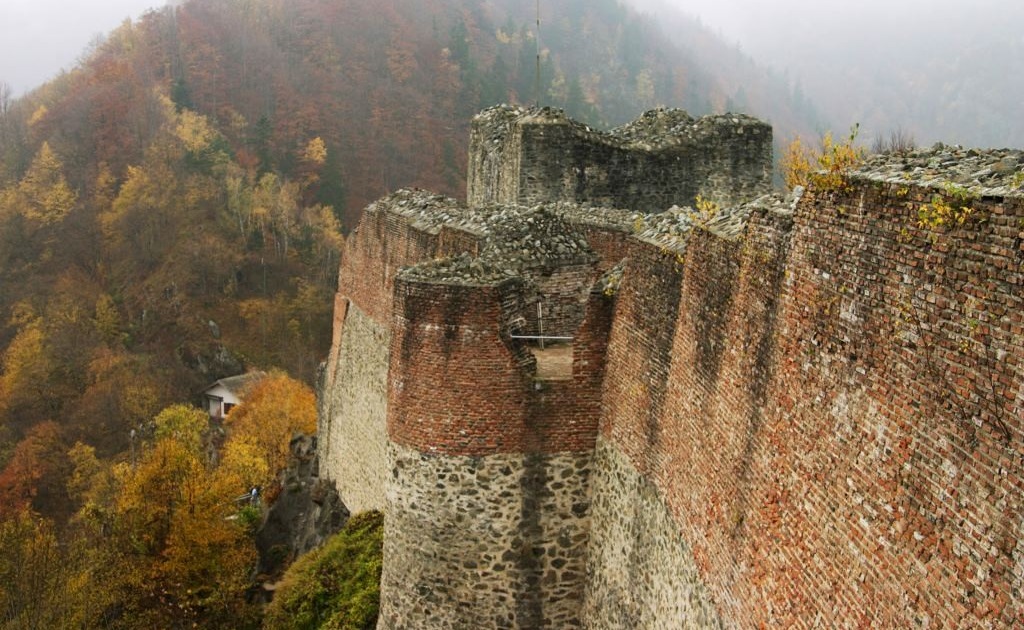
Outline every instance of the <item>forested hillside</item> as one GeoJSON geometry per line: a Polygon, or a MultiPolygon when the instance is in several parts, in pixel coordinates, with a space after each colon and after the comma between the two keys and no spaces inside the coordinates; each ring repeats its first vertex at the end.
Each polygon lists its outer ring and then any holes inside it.
{"type": "MultiPolygon", "coordinates": [[[[149,469],[157,486],[169,457],[182,466],[180,477],[217,485],[204,500],[222,500],[245,475],[202,477],[214,471],[177,429],[168,434],[166,410],[196,399],[203,385],[251,368],[278,369],[309,385],[329,345],[332,300],[343,234],[354,227],[363,205],[389,190],[414,185],[462,196],[469,120],[478,109],[497,102],[542,102],[601,127],[620,124],[657,105],[684,107],[696,115],[735,107],[807,130],[806,106],[784,85],[743,60],[708,69],[696,64],[693,51],[668,40],[655,25],[611,0],[545,2],[538,47],[533,0],[190,0],[125,23],[83,55],[80,66],[17,100],[0,87],[0,518],[12,549],[59,535],[103,538],[119,517],[125,542],[141,531],[130,503],[149,469]],[[146,456],[153,469],[116,467],[146,456]]],[[[166,555],[171,539],[143,544],[142,554],[166,555]]],[[[199,572],[176,583],[227,580],[217,572],[199,572]]],[[[190,612],[203,621],[209,601],[190,612]]],[[[236,556],[240,568],[250,556],[236,556]]]]}

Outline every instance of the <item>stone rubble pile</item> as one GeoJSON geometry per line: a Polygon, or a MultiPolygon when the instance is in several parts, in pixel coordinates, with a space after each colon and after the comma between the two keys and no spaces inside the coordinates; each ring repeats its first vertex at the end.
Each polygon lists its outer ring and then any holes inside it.
{"type": "Polygon", "coordinates": [[[664,149],[677,145],[693,145],[717,136],[730,135],[742,135],[748,131],[769,132],[771,127],[755,118],[744,114],[730,114],[710,115],[695,119],[684,110],[673,108],[660,108],[648,111],[632,122],[606,132],[597,130],[570,118],[561,109],[549,107],[533,108],[529,109],[507,104],[502,104],[487,109],[476,116],[477,121],[488,121],[486,127],[490,129],[489,144],[496,147],[506,138],[516,123],[555,123],[569,125],[580,136],[589,140],[626,148],[638,148],[646,150],[664,149]]]}
{"type": "Polygon", "coordinates": [[[655,109],[647,112],[634,121],[611,131],[609,135],[618,140],[627,144],[640,146],[646,149],[655,149],[680,144],[692,145],[704,141],[708,138],[733,134],[742,135],[749,130],[768,131],[768,126],[757,119],[743,114],[733,114],[711,115],[695,119],[684,111],[677,109],[655,109]]]}
{"type": "Polygon", "coordinates": [[[856,170],[855,174],[877,181],[895,184],[912,184],[930,187],[942,188],[951,184],[964,187],[974,194],[990,196],[1024,196],[1024,151],[1004,149],[996,150],[980,150],[940,144],[901,154],[876,154],[868,157],[856,170]]]}
{"type": "Polygon", "coordinates": [[[373,203],[367,208],[367,212],[387,211],[411,219],[411,224],[418,228],[431,233],[437,233],[441,227],[457,225],[466,221],[466,209],[460,205],[452,198],[418,189],[401,189],[373,203]]]}
{"type": "Polygon", "coordinates": [[[623,232],[632,233],[637,222],[648,215],[642,212],[585,204],[581,205],[569,203],[560,203],[552,209],[572,224],[592,226],[612,229],[623,232]]]}
{"type": "Polygon", "coordinates": [[[634,229],[636,236],[640,239],[680,254],[684,253],[692,229],[697,226],[721,237],[728,238],[736,238],[741,235],[751,214],[756,211],[760,210],[791,217],[804,189],[799,187],[787,195],[775,193],[762,196],[752,201],[737,206],[714,209],[707,217],[694,208],[674,206],[664,213],[643,215],[635,222],[634,229]]]}
{"type": "MultiPolygon", "coordinates": [[[[478,256],[463,254],[447,259],[428,261],[404,270],[402,278],[448,284],[492,284],[513,278],[529,279],[537,271],[568,264],[587,264],[596,258],[581,230],[582,226],[592,225],[619,230],[678,254],[684,253],[694,225],[725,238],[735,238],[741,234],[751,213],[757,209],[790,216],[803,190],[798,189],[787,197],[777,194],[765,195],[753,201],[733,207],[716,208],[704,215],[694,208],[674,206],[665,212],[649,214],[632,211],[560,202],[529,207],[509,205],[492,205],[471,209],[460,205],[450,198],[420,190],[400,190],[372,205],[370,211],[386,211],[408,218],[417,228],[436,234],[444,227],[471,233],[479,239],[480,251],[478,256]]],[[[596,286],[618,287],[614,269],[596,286]]]]}
{"type": "Polygon", "coordinates": [[[470,229],[482,235],[480,253],[477,257],[464,254],[448,259],[426,262],[403,271],[403,278],[445,283],[488,284],[511,278],[529,276],[532,270],[544,269],[563,264],[585,264],[594,260],[595,256],[581,232],[552,209],[544,206],[529,208],[514,206],[493,206],[471,210],[461,216],[455,226],[470,229]]]}
{"type": "Polygon", "coordinates": [[[513,206],[506,206],[485,212],[484,216],[488,227],[480,257],[496,261],[514,261],[525,267],[541,265],[551,262],[571,262],[591,259],[589,244],[577,228],[566,221],[556,212],[543,206],[528,209],[513,206]]]}
{"type": "Polygon", "coordinates": [[[475,125],[474,128],[485,129],[489,132],[486,139],[487,144],[493,150],[501,144],[512,130],[514,122],[525,114],[525,110],[519,107],[507,104],[500,104],[484,110],[475,116],[475,121],[487,123],[482,125],[475,125]]]}
{"type": "Polygon", "coordinates": [[[683,110],[674,108],[658,108],[644,113],[637,119],[627,124],[611,130],[610,134],[626,141],[637,142],[649,142],[662,137],[683,135],[686,129],[694,123],[695,119],[683,110]]]}

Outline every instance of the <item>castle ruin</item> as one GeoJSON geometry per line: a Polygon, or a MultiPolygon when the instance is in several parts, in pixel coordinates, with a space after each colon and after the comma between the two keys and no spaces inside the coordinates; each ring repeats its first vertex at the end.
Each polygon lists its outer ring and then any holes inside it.
{"type": "Polygon", "coordinates": [[[771,196],[771,127],[745,116],[693,117],[661,109],[609,134],[594,132],[554,111],[500,107],[485,111],[473,121],[467,205],[422,191],[399,191],[369,206],[345,246],[335,309],[335,331],[320,398],[321,463],[351,510],[384,509],[386,516],[380,628],[964,627],[1007,627],[1024,622],[1024,544],[1021,540],[1024,394],[1024,210],[1020,153],[944,149],[870,160],[833,189],[812,188],[790,200],[771,196]]]}

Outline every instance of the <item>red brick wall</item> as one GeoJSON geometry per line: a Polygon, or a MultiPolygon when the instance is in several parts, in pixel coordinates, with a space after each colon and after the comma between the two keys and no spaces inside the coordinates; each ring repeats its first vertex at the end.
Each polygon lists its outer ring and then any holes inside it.
{"type": "Polygon", "coordinates": [[[460,252],[477,250],[476,238],[465,232],[444,228],[435,234],[413,227],[408,218],[378,209],[368,209],[364,214],[357,230],[347,239],[342,259],[339,281],[339,293],[355,302],[362,310],[379,323],[386,324],[391,319],[394,278],[400,268],[435,258],[449,256],[460,252]]]}
{"type": "Polygon", "coordinates": [[[589,451],[595,446],[605,351],[612,306],[605,296],[592,296],[575,342],[573,379],[568,381],[535,381],[530,366],[523,365],[522,354],[528,350],[501,330],[504,319],[502,304],[510,302],[508,294],[521,290],[515,282],[485,287],[416,283],[399,279],[392,341],[388,409],[388,434],[393,442],[425,452],[452,455],[479,456],[501,453],[549,453],[589,451]]]}
{"type": "Polygon", "coordinates": [[[605,272],[619,263],[627,256],[629,236],[626,232],[608,228],[584,225],[579,225],[584,234],[591,248],[599,257],[598,268],[600,273],[605,272]]]}
{"type": "Polygon", "coordinates": [[[671,251],[664,251],[654,246],[633,241],[618,299],[609,349],[602,430],[628,449],[642,474],[649,472],[660,451],[656,442],[659,438],[672,351],[672,336],[679,305],[679,289],[683,272],[683,260],[671,251]]]}
{"type": "Polygon", "coordinates": [[[861,182],[853,192],[835,198],[806,196],[791,228],[784,217],[755,214],[744,238],[731,243],[697,231],[682,259],[637,243],[621,289],[609,354],[602,433],[661,488],[725,621],[745,627],[811,627],[818,618],[826,625],[912,626],[928,620],[938,626],[1024,625],[1022,520],[1024,383],[1024,210],[1020,200],[987,199],[977,202],[973,222],[951,232],[917,227],[918,208],[931,201],[933,191],[861,182]]]}

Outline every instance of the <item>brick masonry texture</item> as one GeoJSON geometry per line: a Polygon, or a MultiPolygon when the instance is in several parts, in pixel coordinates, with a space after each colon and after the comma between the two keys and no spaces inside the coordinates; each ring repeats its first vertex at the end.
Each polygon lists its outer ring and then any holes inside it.
{"type": "MultiPolygon", "coordinates": [[[[729,240],[695,229],[681,255],[647,243],[631,255],[622,283],[609,350],[602,432],[663,495],[684,539],[689,541],[710,596],[726,626],[812,627],[817,619],[838,626],[909,627],[1007,627],[1021,624],[1021,419],[1024,415],[1021,245],[1024,213],[1020,198],[977,199],[972,221],[953,229],[919,227],[920,210],[933,203],[937,190],[861,179],[846,193],[809,191],[791,218],[783,213],[755,212],[741,238],[729,240]]],[[[595,489],[602,488],[603,468],[595,467],[595,489]]]]}
{"type": "Polygon", "coordinates": [[[393,444],[389,449],[389,484],[379,629],[580,628],[580,603],[583,597],[585,552],[590,515],[589,489],[593,452],[553,455],[531,454],[500,454],[484,457],[429,455],[393,444]]]}
{"type": "Polygon", "coordinates": [[[589,159],[634,169],[691,142],[743,136],[735,168],[709,165],[707,190],[748,198],[764,192],[751,165],[768,168],[752,121],[722,117],[697,122],[678,112],[655,112],[608,139],[546,110],[487,111],[474,124],[469,208],[427,193],[403,191],[372,205],[344,250],[334,346],[325,376],[321,422],[332,476],[355,479],[358,459],[341,452],[367,441],[366,453],[388,453],[383,482],[387,499],[382,627],[496,628],[871,627],[999,628],[1024,626],[1024,209],[1020,152],[980,152],[945,148],[874,159],[835,190],[810,189],[792,202],[765,197],[706,216],[667,204],[680,189],[696,195],[691,174],[666,186],[644,166],[636,181],[652,187],[649,197],[605,195],[589,159]],[[514,334],[539,330],[530,312],[549,299],[556,328],[573,336],[571,375],[539,378],[535,349],[514,334]],[[518,220],[541,226],[565,225],[569,236],[507,229],[518,220]],[[623,210],[574,205],[566,201],[627,207],[623,210]],[[374,343],[373,376],[364,364],[374,343]]]}
{"type": "Polygon", "coordinates": [[[501,453],[592,451],[597,433],[604,359],[611,312],[609,301],[604,295],[594,295],[575,337],[573,376],[570,380],[546,381],[535,379],[536,364],[525,343],[510,338],[501,323],[516,316],[502,311],[509,304],[519,304],[516,281],[480,287],[399,280],[396,289],[396,315],[392,340],[388,414],[388,436],[397,443],[431,453],[477,456],[501,453]]]}

